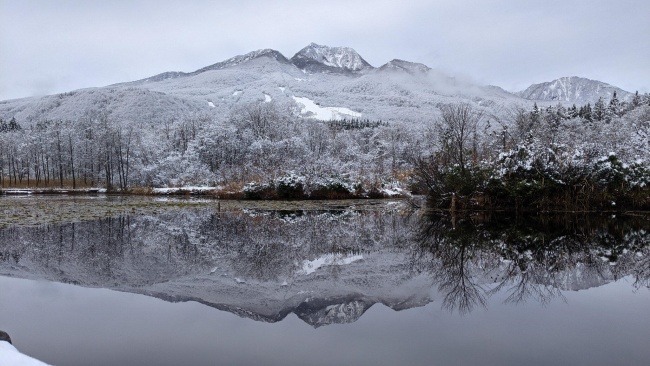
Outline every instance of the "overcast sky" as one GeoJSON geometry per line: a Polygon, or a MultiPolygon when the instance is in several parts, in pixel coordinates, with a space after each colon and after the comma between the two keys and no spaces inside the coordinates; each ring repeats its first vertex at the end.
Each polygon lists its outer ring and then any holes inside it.
{"type": "Polygon", "coordinates": [[[378,66],[394,58],[419,62],[455,75],[468,77],[479,83],[497,85],[511,91],[523,89],[532,83],[549,81],[558,77],[576,75],[604,81],[630,91],[650,92],[650,0],[602,0],[542,0],[354,1],[217,1],[119,0],[103,1],[81,0],[0,0],[0,100],[53,93],[138,79],[166,71],[191,71],[239,54],[262,48],[274,48],[289,57],[311,42],[333,46],[351,46],[373,65],[378,66]]]}

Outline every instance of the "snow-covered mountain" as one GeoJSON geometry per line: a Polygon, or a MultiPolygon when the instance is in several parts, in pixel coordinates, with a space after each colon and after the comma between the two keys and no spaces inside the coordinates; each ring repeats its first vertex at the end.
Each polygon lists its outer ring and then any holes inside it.
{"type": "Polygon", "coordinates": [[[302,49],[291,58],[291,62],[297,67],[308,72],[356,72],[373,69],[373,67],[358,54],[354,49],[347,47],[331,47],[312,43],[302,49]]]}
{"type": "Polygon", "coordinates": [[[208,66],[202,68],[190,73],[171,71],[173,72],[166,72],[147,78],[132,82],[119,84],[117,85],[130,85],[161,81],[183,77],[196,75],[207,71],[223,69],[236,66],[243,63],[262,57],[267,57],[275,60],[281,63],[290,63],[290,61],[278,51],[270,49],[260,49],[262,50],[253,51],[243,55],[239,55],[218,63],[208,66]]]}
{"type": "Polygon", "coordinates": [[[603,82],[575,76],[570,77],[563,77],[552,81],[532,85],[526,89],[517,93],[515,93],[525,99],[543,101],[551,101],[571,103],[578,105],[583,105],[589,103],[593,104],[601,97],[606,101],[610,101],[615,91],[620,101],[629,98],[632,94],[619,88],[603,82]]]}
{"type": "Polygon", "coordinates": [[[438,112],[438,104],[466,101],[481,107],[499,109],[505,105],[530,103],[499,88],[479,85],[470,81],[458,79],[420,64],[399,60],[393,60],[378,68],[373,67],[351,48],[323,46],[311,43],[289,59],[277,51],[269,49],[260,50],[237,56],[191,72],[171,71],[139,80],[97,88],[84,89],[52,96],[26,98],[0,102],[0,118],[7,119],[15,117],[23,126],[41,120],[75,120],[101,115],[110,115],[112,121],[129,123],[138,122],[158,123],[165,121],[195,118],[223,119],[242,106],[259,102],[273,102],[279,105],[295,108],[302,117],[319,119],[340,118],[358,118],[388,121],[420,122],[433,119],[438,112]]]}
{"type": "Polygon", "coordinates": [[[422,64],[395,59],[375,68],[360,56],[354,49],[346,47],[330,47],[311,43],[289,59],[276,50],[264,49],[237,56],[191,72],[170,71],[135,81],[96,88],[90,88],[50,96],[26,98],[0,102],[0,118],[7,120],[14,117],[24,126],[43,120],[67,120],[74,121],[104,116],[115,122],[157,124],[174,120],[201,119],[224,120],[241,107],[256,103],[272,102],[303,117],[323,120],[349,118],[418,123],[434,119],[439,113],[439,106],[446,103],[469,102],[493,115],[517,107],[532,107],[533,101],[554,104],[558,101],[580,104],[596,101],[600,95],[608,101],[615,90],[623,101],[630,93],[604,83],[581,78],[562,78],[552,82],[534,85],[516,95],[495,86],[480,85],[470,80],[454,77],[422,64]]]}
{"type": "Polygon", "coordinates": [[[406,61],[398,59],[394,59],[378,68],[383,71],[402,71],[413,74],[424,74],[430,71],[432,69],[427,66],[423,64],[406,61]]]}

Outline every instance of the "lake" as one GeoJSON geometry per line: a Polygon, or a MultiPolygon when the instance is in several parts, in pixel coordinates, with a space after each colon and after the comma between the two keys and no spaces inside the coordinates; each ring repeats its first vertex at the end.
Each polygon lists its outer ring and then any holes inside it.
{"type": "Polygon", "coordinates": [[[19,351],[56,365],[227,365],[465,365],[470,364],[493,365],[650,365],[650,233],[647,216],[551,216],[515,217],[499,214],[465,217],[447,217],[413,207],[404,200],[249,202],[104,196],[58,197],[0,197],[0,330],[8,331],[19,351]]]}

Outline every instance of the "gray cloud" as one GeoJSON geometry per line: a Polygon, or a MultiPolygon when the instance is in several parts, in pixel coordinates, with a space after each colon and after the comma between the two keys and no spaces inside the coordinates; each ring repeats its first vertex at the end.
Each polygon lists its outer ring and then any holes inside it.
{"type": "Polygon", "coordinates": [[[351,46],[376,67],[395,57],[420,62],[441,70],[469,77],[481,83],[498,85],[510,90],[521,90],[532,83],[550,80],[562,76],[577,75],[605,81],[631,91],[650,91],[650,43],[646,38],[650,31],[650,4],[646,1],[524,1],[520,0],[448,1],[269,1],[94,1],[0,0],[0,99],[52,93],[137,79],[165,71],[190,71],[258,48],[275,48],[289,57],[311,41],[336,46],[351,46]]]}

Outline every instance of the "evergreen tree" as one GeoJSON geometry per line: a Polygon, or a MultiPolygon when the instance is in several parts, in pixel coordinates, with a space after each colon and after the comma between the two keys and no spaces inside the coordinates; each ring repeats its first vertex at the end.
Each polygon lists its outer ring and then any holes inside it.
{"type": "Polygon", "coordinates": [[[601,96],[598,101],[595,104],[593,110],[592,116],[594,120],[598,121],[602,121],[605,119],[606,115],[606,109],[605,104],[601,96]]]}
{"type": "Polygon", "coordinates": [[[0,119],[0,133],[3,132],[7,132],[9,128],[7,124],[4,120],[0,119]]]}
{"type": "Polygon", "coordinates": [[[533,125],[538,125],[540,121],[540,111],[536,103],[534,103],[534,106],[532,111],[530,115],[530,119],[533,125]]]}
{"type": "Polygon", "coordinates": [[[558,103],[555,109],[557,116],[559,119],[564,120],[569,118],[567,109],[560,103],[558,101],[558,103]]]}
{"type": "Polygon", "coordinates": [[[608,108],[606,112],[606,117],[609,122],[614,117],[620,117],[622,113],[620,112],[622,111],[621,104],[618,98],[617,99],[617,94],[615,90],[609,104],[608,108]]]}
{"type": "Polygon", "coordinates": [[[581,108],[580,117],[584,119],[585,121],[589,121],[589,122],[593,121],[593,114],[591,106],[589,102],[588,104],[582,107],[581,108]]]}
{"type": "Polygon", "coordinates": [[[17,131],[22,129],[15,119],[13,116],[9,123],[8,128],[9,131],[17,131]]]}
{"type": "Polygon", "coordinates": [[[639,94],[638,90],[636,91],[631,103],[632,104],[632,108],[637,108],[640,104],[641,106],[641,98],[639,94]]]}

